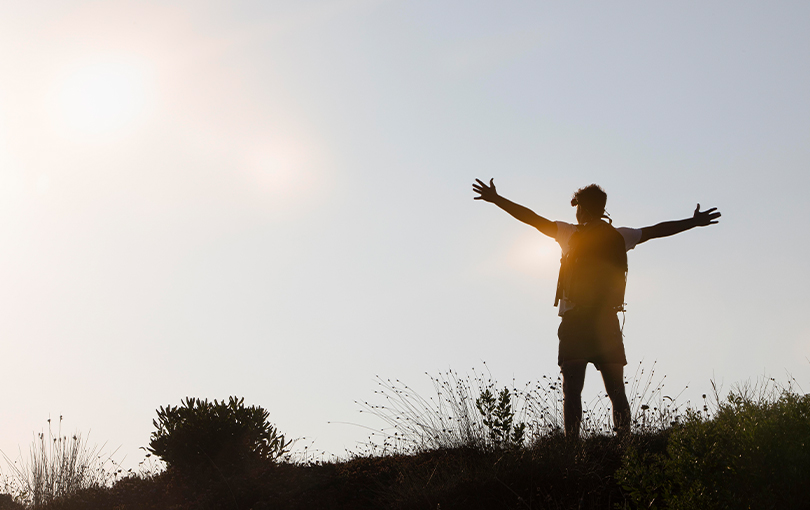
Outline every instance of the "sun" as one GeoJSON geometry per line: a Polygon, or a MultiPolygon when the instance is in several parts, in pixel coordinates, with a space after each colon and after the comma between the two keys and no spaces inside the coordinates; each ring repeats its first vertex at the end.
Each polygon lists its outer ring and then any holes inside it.
{"type": "Polygon", "coordinates": [[[58,86],[57,99],[57,109],[60,119],[60,124],[73,135],[100,137],[118,134],[137,123],[145,114],[150,100],[150,83],[149,74],[143,66],[133,62],[109,60],[84,64],[71,70],[58,86]]]}

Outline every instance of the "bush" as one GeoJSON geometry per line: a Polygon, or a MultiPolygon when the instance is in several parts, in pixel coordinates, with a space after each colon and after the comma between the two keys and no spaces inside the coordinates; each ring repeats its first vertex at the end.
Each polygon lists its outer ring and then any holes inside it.
{"type": "Polygon", "coordinates": [[[514,423],[514,412],[512,408],[512,397],[508,388],[503,388],[498,394],[497,399],[490,388],[486,388],[476,400],[475,405],[483,419],[483,424],[487,428],[489,439],[492,445],[499,448],[512,447],[518,447],[523,446],[526,423],[514,423]]]}
{"type": "Polygon", "coordinates": [[[199,471],[213,468],[220,471],[240,471],[258,462],[267,461],[273,462],[286,453],[291,441],[287,441],[268,420],[269,413],[261,407],[255,406],[245,407],[243,398],[230,397],[227,403],[187,397],[179,406],[160,407],[157,411],[158,418],[152,421],[156,429],[151,436],[148,451],[160,457],[170,468],[199,471]]]}
{"type": "Polygon", "coordinates": [[[645,454],[629,448],[616,476],[636,505],[645,508],[701,509],[740,508],[804,508],[810,496],[810,395],[799,395],[782,389],[780,395],[770,398],[756,398],[744,391],[733,392],[710,419],[708,413],[690,412],[682,424],[675,426],[664,454],[645,454]]]}

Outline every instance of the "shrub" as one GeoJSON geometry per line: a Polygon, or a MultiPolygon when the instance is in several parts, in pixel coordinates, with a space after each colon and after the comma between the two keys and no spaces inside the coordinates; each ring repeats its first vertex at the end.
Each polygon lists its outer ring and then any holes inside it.
{"type": "Polygon", "coordinates": [[[229,397],[228,402],[214,400],[213,403],[196,398],[187,397],[179,406],[160,407],[157,411],[157,419],[152,420],[156,430],[152,433],[148,451],[158,456],[171,468],[186,470],[204,470],[212,468],[221,471],[239,471],[256,462],[276,460],[287,451],[291,441],[287,441],[268,420],[269,413],[263,408],[256,406],[245,407],[243,398],[229,397]]]}
{"type": "Polygon", "coordinates": [[[705,412],[689,412],[683,423],[674,427],[664,454],[645,454],[629,448],[616,476],[636,505],[645,508],[699,509],[729,508],[803,508],[810,496],[810,395],[798,395],[788,390],[783,390],[777,395],[756,398],[750,392],[738,391],[721,404],[712,418],[705,412]]]}
{"type": "Polygon", "coordinates": [[[497,399],[490,388],[486,388],[476,400],[475,405],[483,419],[483,424],[488,430],[488,436],[492,445],[498,447],[518,447],[523,445],[526,423],[514,423],[514,412],[512,408],[512,398],[508,388],[503,388],[498,394],[497,399]]]}

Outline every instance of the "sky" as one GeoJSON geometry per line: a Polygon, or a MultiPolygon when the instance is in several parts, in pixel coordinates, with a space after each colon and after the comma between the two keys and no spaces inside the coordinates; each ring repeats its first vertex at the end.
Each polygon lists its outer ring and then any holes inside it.
{"type": "MultiPolygon", "coordinates": [[[[556,376],[558,318],[553,304],[560,251],[556,243],[493,206],[473,199],[472,180],[494,178],[499,193],[552,220],[576,222],[569,198],[577,188],[595,182],[605,188],[614,225],[638,227],[691,216],[696,204],[721,210],[720,224],[641,244],[629,254],[625,343],[631,376],[639,362],[665,378],[668,391],[695,402],[716,383],[725,389],[766,375],[810,388],[809,270],[810,160],[810,4],[803,2],[604,2],[362,1],[43,1],[2,3],[0,14],[0,350],[3,426],[0,449],[14,458],[51,419],[64,415],[63,430],[83,432],[133,466],[143,457],[156,409],[191,396],[218,400],[234,395],[265,408],[282,433],[312,448],[340,455],[355,449],[380,422],[360,412],[356,401],[375,401],[376,377],[402,380],[427,397],[433,388],[427,375],[487,369],[501,383],[556,376]]],[[[598,373],[590,366],[583,399],[600,393],[598,373]]]]}

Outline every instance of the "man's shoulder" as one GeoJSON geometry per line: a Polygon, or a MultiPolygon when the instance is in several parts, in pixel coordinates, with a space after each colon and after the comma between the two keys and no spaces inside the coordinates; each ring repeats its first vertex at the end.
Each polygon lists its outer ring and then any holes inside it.
{"type": "Polygon", "coordinates": [[[614,229],[624,237],[632,237],[638,235],[642,230],[638,228],[626,227],[618,227],[614,229]]]}
{"type": "Polygon", "coordinates": [[[577,225],[572,224],[562,221],[555,221],[557,228],[557,233],[554,238],[560,241],[564,241],[570,238],[573,233],[577,231],[577,225]]]}
{"type": "Polygon", "coordinates": [[[615,229],[622,235],[623,239],[624,238],[626,250],[628,251],[634,248],[638,243],[641,237],[642,230],[638,228],[624,227],[619,227],[615,229]]]}
{"type": "Polygon", "coordinates": [[[567,253],[569,246],[569,242],[572,236],[577,230],[577,226],[563,221],[554,221],[557,227],[557,231],[554,237],[560,246],[563,254],[567,253]]]}

